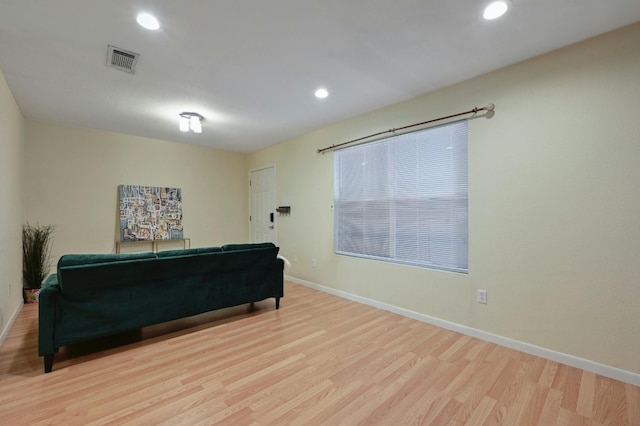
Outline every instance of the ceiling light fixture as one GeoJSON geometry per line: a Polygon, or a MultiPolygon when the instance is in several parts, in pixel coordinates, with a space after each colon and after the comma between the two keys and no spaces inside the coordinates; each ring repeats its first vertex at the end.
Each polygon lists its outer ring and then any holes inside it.
{"type": "Polygon", "coordinates": [[[198,113],[192,112],[184,112],[180,114],[179,123],[179,127],[180,131],[184,132],[188,132],[190,130],[197,134],[202,133],[202,121],[204,121],[204,117],[198,113]]]}
{"type": "Polygon", "coordinates": [[[326,89],[322,88],[320,88],[315,92],[315,96],[320,99],[324,99],[324,98],[328,97],[329,93],[326,89]]]}
{"type": "Polygon", "coordinates": [[[506,0],[500,0],[498,1],[494,1],[487,5],[483,13],[483,18],[486,20],[493,20],[498,18],[504,15],[508,11],[510,4],[510,2],[506,0]]]}
{"type": "Polygon", "coordinates": [[[155,31],[160,30],[161,26],[159,20],[154,16],[148,13],[139,13],[136,18],[137,23],[144,28],[150,30],[155,31]]]}

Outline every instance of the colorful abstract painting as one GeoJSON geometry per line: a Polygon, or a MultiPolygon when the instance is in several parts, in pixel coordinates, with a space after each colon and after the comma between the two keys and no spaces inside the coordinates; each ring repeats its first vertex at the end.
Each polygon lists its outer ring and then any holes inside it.
{"type": "Polygon", "coordinates": [[[120,185],[118,189],[119,193],[120,225],[120,237],[122,242],[183,239],[182,211],[182,197],[180,188],[172,188],[130,185],[120,185]]]}

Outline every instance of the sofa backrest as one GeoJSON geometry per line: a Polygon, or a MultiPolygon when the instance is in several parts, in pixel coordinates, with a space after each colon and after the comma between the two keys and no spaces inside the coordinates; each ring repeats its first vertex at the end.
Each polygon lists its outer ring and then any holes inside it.
{"type": "Polygon", "coordinates": [[[201,280],[205,283],[210,275],[234,271],[267,267],[275,264],[279,248],[272,244],[264,247],[237,249],[230,251],[212,250],[201,253],[184,253],[188,250],[177,250],[175,255],[157,256],[153,253],[144,253],[133,255],[67,255],[62,257],[58,265],[58,279],[62,295],[66,297],[76,299],[98,298],[100,293],[114,289],[143,285],[149,287],[149,291],[153,291],[154,285],[179,285],[187,280],[201,280]],[[85,256],[86,263],[80,263],[82,258],[73,256],[85,256]]]}
{"type": "Polygon", "coordinates": [[[268,242],[263,243],[251,243],[229,244],[223,245],[222,248],[223,251],[233,251],[246,250],[255,249],[272,248],[276,247],[274,243],[268,242]]]}
{"type": "Polygon", "coordinates": [[[71,254],[63,255],[59,260],[57,266],[57,272],[59,277],[61,274],[61,269],[67,267],[79,265],[87,265],[109,263],[131,260],[148,259],[156,258],[156,254],[152,252],[144,252],[142,253],[112,254],[71,254]]]}
{"type": "Polygon", "coordinates": [[[194,254],[221,252],[223,248],[217,247],[207,247],[203,248],[183,249],[159,251],[155,254],[158,258],[178,256],[182,256],[194,254]]]}

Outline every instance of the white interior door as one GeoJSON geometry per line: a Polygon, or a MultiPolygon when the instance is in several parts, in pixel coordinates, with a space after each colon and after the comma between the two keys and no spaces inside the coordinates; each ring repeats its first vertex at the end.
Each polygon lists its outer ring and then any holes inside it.
{"type": "Polygon", "coordinates": [[[250,230],[251,242],[271,242],[276,243],[276,204],[275,167],[271,166],[250,172],[250,230]]]}

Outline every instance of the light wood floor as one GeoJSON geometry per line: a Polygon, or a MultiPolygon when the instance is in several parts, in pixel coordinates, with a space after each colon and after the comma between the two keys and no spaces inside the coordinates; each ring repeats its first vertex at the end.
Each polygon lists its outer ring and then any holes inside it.
{"type": "Polygon", "coordinates": [[[0,425],[43,424],[136,424],[325,425],[491,424],[520,425],[598,425],[613,424],[640,425],[640,388],[522,353],[287,282],[280,310],[276,312],[273,299],[258,303],[254,312],[238,307],[149,328],[137,333],[62,350],[56,357],[52,373],[44,375],[42,361],[37,355],[37,305],[25,306],[0,351],[0,425]]]}

